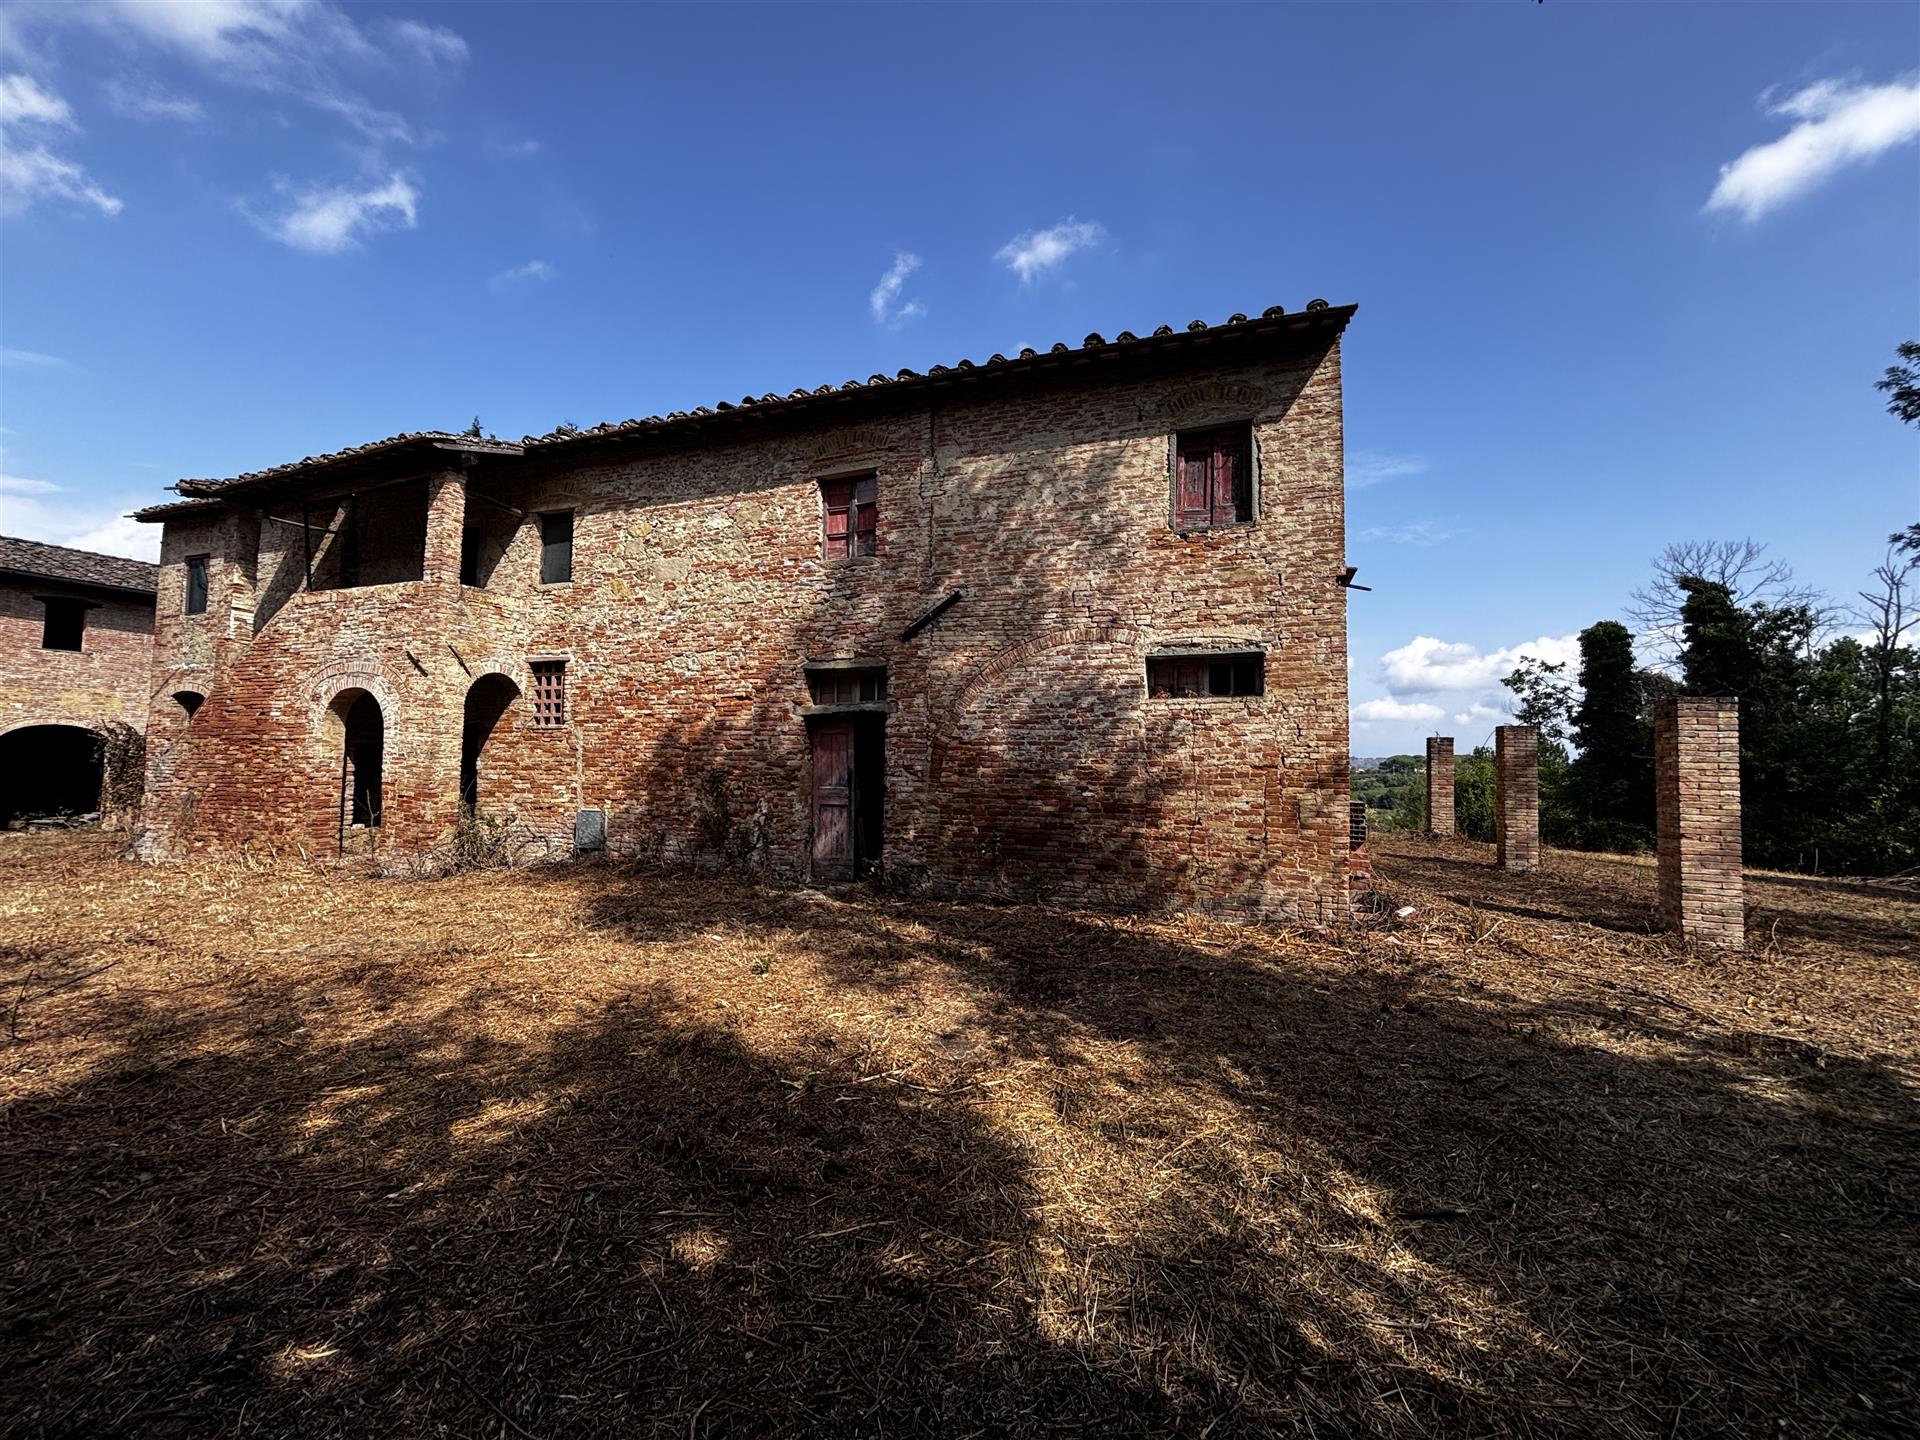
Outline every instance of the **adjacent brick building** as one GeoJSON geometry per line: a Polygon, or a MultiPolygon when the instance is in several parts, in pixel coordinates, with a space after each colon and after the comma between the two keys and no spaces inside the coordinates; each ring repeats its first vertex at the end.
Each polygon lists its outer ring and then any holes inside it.
{"type": "Polygon", "coordinates": [[[128,821],[140,794],[139,736],[148,716],[157,569],[150,563],[0,536],[0,824],[33,815],[103,812],[109,824],[128,821]]]}
{"type": "Polygon", "coordinates": [[[511,442],[416,433],[223,481],[181,481],[182,500],[140,513],[163,527],[145,847],[155,857],[260,844],[327,854],[363,847],[411,853],[443,842],[467,801],[560,849],[579,842],[672,859],[711,859],[813,881],[882,871],[894,882],[1119,904],[1330,915],[1344,911],[1350,866],[1340,337],[1354,307],[1310,307],[1030,352],[511,442]]]}

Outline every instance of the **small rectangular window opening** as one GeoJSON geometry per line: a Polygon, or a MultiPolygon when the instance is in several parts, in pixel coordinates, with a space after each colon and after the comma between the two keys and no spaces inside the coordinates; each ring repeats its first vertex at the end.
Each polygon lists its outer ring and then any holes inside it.
{"type": "Polygon", "coordinates": [[[481,546],[484,542],[484,533],[478,526],[468,526],[463,529],[459,567],[459,583],[464,586],[478,587],[479,583],[479,559],[481,546]]]}
{"type": "Polygon", "coordinates": [[[569,510],[540,514],[541,550],[540,584],[570,583],[572,578],[574,512],[569,510]]]}
{"type": "Polygon", "coordinates": [[[877,550],[877,476],[868,475],[821,482],[823,509],[823,556],[828,559],[875,554],[877,550]]]}
{"type": "Polygon", "coordinates": [[[45,610],[42,644],[42,649],[77,652],[83,649],[86,603],[78,600],[58,598],[43,598],[41,602],[45,610]]]}
{"type": "Polygon", "coordinates": [[[837,705],[884,702],[887,697],[885,668],[844,670],[817,670],[809,672],[809,682],[813,703],[817,705],[837,705]]]}
{"type": "Polygon", "coordinates": [[[1253,455],[1251,423],[1238,423],[1205,430],[1179,433],[1175,444],[1174,489],[1174,528],[1181,530],[1216,528],[1252,522],[1254,516],[1253,455]]]}
{"type": "Polygon", "coordinates": [[[208,555],[188,556],[185,562],[185,580],[184,613],[188,615],[204,614],[207,609],[209,588],[208,583],[208,555]]]}
{"type": "Polygon", "coordinates": [[[534,684],[534,724],[543,728],[564,726],[566,714],[565,661],[531,661],[530,668],[534,684]]]}
{"type": "Polygon", "coordinates": [[[1230,698],[1258,696],[1264,694],[1264,656],[1257,653],[1242,654],[1162,656],[1149,657],[1147,663],[1148,694],[1154,698],[1230,698]]]}

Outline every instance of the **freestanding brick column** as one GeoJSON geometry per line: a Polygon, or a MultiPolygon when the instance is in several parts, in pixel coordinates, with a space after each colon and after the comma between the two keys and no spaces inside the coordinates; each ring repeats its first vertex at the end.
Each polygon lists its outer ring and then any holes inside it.
{"type": "Polygon", "coordinates": [[[1449,836],[1455,833],[1454,744],[1452,737],[1428,737],[1426,741],[1426,786],[1428,833],[1435,836],[1449,836]]]}
{"type": "Polygon", "coordinates": [[[422,578],[429,585],[455,585],[459,584],[462,543],[465,521],[466,479],[462,471],[452,470],[433,475],[428,482],[428,504],[422,578]]]}
{"type": "Polygon", "coordinates": [[[1731,697],[1669,697],[1656,701],[1654,731],[1659,893],[1662,919],[1686,940],[1728,949],[1744,947],[1744,922],[1738,700],[1731,697]]]}
{"type": "Polygon", "coordinates": [[[1496,726],[1496,834],[1498,867],[1513,873],[1536,870],[1540,862],[1539,823],[1538,739],[1535,727],[1519,725],[1496,726]]]}

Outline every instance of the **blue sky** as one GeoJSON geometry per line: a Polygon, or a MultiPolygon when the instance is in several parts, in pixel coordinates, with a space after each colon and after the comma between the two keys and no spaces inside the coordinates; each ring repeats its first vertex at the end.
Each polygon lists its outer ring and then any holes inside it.
{"type": "Polygon", "coordinates": [[[1846,596],[1920,506],[1920,432],[1895,425],[1870,385],[1920,324],[1920,12],[1908,5],[883,8],[329,5],[312,0],[35,5],[0,10],[0,530],[121,550],[154,538],[113,518],[183,475],[226,475],[405,430],[467,423],[510,436],[1069,340],[1324,298],[1361,304],[1346,349],[1351,558],[1374,591],[1352,597],[1356,751],[1406,750],[1437,729],[1472,745],[1496,723],[1497,679],[1520,649],[1563,655],[1578,628],[1619,613],[1652,554],[1671,540],[1756,537],[1825,589],[1846,596]]]}

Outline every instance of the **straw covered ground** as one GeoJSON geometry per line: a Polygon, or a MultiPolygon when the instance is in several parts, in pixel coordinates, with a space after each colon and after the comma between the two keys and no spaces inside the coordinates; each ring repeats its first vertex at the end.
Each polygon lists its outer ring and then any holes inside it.
{"type": "Polygon", "coordinates": [[[1651,864],[1550,853],[1538,876],[1499,877],[1484,846],[1382,839],[1381,886],[1414,915],[1322,934],[766,888],[726,879],[591,864],[423,881],[235,864],[148,869],[116,860],[108,835],[0,836],[0,1432],[31,1436],[1116,1435],[1864,1435],[1901,1432],[1920,1411],[1919,895],[1893,887],[1753,876],[1753,953],[1737,961],[1688,955],[1653,931],[1651,864]]]}

